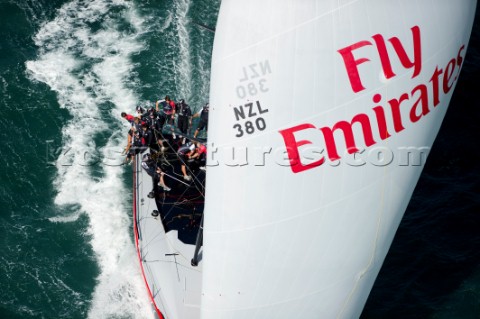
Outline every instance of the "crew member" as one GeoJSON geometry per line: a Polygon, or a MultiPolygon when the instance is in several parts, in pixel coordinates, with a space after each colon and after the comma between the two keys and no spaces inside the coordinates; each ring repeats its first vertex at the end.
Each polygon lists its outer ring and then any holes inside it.
{"type": "Polygon", "coordinates": [[[189,105],[185,103],[185,99],[180,99],[176,106],[176,110],[178,115],[177,126],[180,131],[184,134],[187,134],[189,126],[189,120],[190,122],[192,116],[192,112],[189,105]]]}
{"type": "Polygon", "coordinates": [[[121,117],[125,119],[133,125],[134,119],[135,117],[132,115],[125,113],[127,112],[122,112],[121,115],[121,117]]]}
{"type": "MultiPolygon", "coordinates": [[[[159,112],[158,119],[159,117],[159,122],[158,127],[161,134],[165,123],[169,124],[173,124],[173,122],[175,114],[175,103],[171,100],[169,96],[167,95],[164,100],[160,100],[156,102],[156,110],[158,114],[159,112]],[[160,112],[160,104],[162,108],[162,112],[160,112]]],[[[172,133],[173,131],[173,126],[172,128],[172,133]]]]}
{"type": "Polygon", "coordinates": [[[142,118],[143,114],[144,116],[145,111],[141,106],[137,106],[136,109],[136,111],[137,117],[142,118]]]}
{"type": "Polygon", "coordinates": [[[137,154],[144,151],[147,148],[142,144],[142,139],[141,132],[135,129],[135,127],[132,127],[129,133],[129,136],[131,133],[131,140],[129,137],[131,147],[127,145],[128,149],[127,154],[125,162],[126,164],[130,163],[133,157],[137,154]]]}
{"type": "Polygon", "coordinates": [[[191,176],[187,174],[186,169],[186,164],[187,162],[194,153],[195,151],[195,144],[189,142],[179,148],[177,152],[179,158],[181,162],[181,169],[183,176],[185,180],[189,181],[193,178],[191,176]]]}
{"type": "Polygon", "coordinates": [[[205,170],[206,154],[207,150],[205,145],[200,143],[201,142],[196,142],[196,146],[194,154],[191,157],[191,159],[197,159],[200,166],[199,168],[203,170],[205,170]]]}
{"type": "Polygon", "coordinates": [[[209,107],[209,103],[206,103],[204,107],[197,113],[195,115],[194,114],[192,118],[200,117],[200,121],[194,134],[194,137],[196,137],[200,131],[204,129],[208,130],[208,123],[209,107]]]}

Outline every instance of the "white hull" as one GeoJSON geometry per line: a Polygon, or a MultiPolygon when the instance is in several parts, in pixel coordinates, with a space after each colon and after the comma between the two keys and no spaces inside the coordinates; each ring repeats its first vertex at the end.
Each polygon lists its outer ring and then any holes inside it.
{"type": "Polygon", "coordinates": [[[166,233],[159,216],[154,218],[151,214],[153,210],[157,210],[155,200],[147,197],[148,193],[152,190],[152,179],[141,166],[138,155],[133,163],[134,199],[134,226],[135,242],[143,275],[154,310],[159,318],[200,318],[200,311],[202,268],[201,258],[197,267],[191,267],[191,260],[194,254],[195,246],[182,243],[178,238],[178,232],[173,230],[166,233]]]}

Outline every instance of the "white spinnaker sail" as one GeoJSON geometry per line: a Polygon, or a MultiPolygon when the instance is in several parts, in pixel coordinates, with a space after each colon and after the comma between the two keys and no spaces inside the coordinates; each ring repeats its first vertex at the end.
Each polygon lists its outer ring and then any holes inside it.
{"type": "Polygon", "coordinates": [[[363,0],[353,1],[318,0],[244,1],[224,0],[221,5],[214,43],[211,83],[209,142],[215,144],[209,150],[204,232],[202,318],[350,318],[359,316],[390,245],[422,169],[422,157],[427,155],[442,122],[465,56],[476,5],[475,0],[407,1],[363,0]],[[234,160],[230,154],[233,147],[236,155],[234,160]],[[353,155],[355,147],[361,152],[353,155]],[[296,150],[300,160],[295,160],[296,150]]]}

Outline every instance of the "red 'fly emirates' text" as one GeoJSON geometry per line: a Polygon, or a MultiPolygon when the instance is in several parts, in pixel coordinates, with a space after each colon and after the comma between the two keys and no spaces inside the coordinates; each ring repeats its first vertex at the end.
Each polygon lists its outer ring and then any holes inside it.
{"type": "MultiPolygon", "coordinates": [[[[309,122],[279,131],[283,137],[286,147],[292,171],[298,173],[322,165],[325,161],[325,157],[308,164],[302,164],[299,152],[299,147],[313,143],[307,140],[296,140],[295,133],[304,130],[316,129],[322,132],[328,158],[333,161],[340,159],[334,136],[334,132],[340,129],[343,133],[348,153],[352,154],[358,152],[352,126],[356,123],[361,125],[365,146],[369,147],[377,143],[374,139],[373,134],[374,129],[378,130],[379,137],[383,140],[389,138],[391,134],[398,133],[405,129],[404,124],[407,119],[401,117],[401,106],[410,105],[409,120],[414,124],[431,111],[430,104],[435,108],[440,102],[440,90],[447,94],[452,88],[459,75],[464,56],[465,44],[458,49],[457,57],[453,57],[443,69],[437,66],[427,84],[419,84],[410,91],[402,94],[397,98],[387,101],[388,106],[378,105],[372,108],[373,114],[370,116],[364,113],[357,114],[349,121],[339,121],[331,127],[324,127],[318,128],[309,122]],[[389,108],[394,128],[387,126],[387,122],[385,108],[389,108]],[[432,95],[434,101],[429,101],[429,91],[432,95]],[[376,127],[372,127],[372,121],[376,127]]],[[[369,46],[375,46],[380,60],[384,76],[388,79],[396,77],[387,49],[387,44],[392,46],[401,64],[404,68],[413,70],[412,78],[418,77],[422,70],[420,28],[414,25],[411,29],[413,44],[413,56],[408,55],[401,42],[396,36],[386,40],[382,35],[377,34],[372,37],[373,41],[364,40],[338,50],[343,59],[352,90],[355,94],[364,90],[358,66],[371,60],[365,58],[357,58],[354,54],[357,49],[369,46]]],[[[371,100],[377,105],[382,99],[381,94],[375,94],[371,100]]]]}

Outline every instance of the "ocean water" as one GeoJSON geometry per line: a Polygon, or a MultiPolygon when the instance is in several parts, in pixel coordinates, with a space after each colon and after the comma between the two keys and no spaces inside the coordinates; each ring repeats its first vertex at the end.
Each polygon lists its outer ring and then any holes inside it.
{"type": "MultiPolygon", "coordinates": [[[[132,236],[130,171],[121,165],[126,127],[119,117],[120,112],[132,110],[137,105],[147,106],[167,94],[184,99],[197,109],[208,100],[209,75],[213,33],[198,25],[215,26],[220,0],[131,0],[0,0],[0,74],[1,106],[0,127],[2,146],[0,160],[0,318],[153,318],[137,262],[132,236]]],[[[480,157],[476,133],[480,120],[478,80],[480,76],[480,22],[477,15],[476,24],[462,74],[443,125],[399,230],[365,308],[361,318],[480,318],[480,169],[477,161],[480,157]]]]}
{"type": "Polygon", "coordinates": [[[167,94],[187,100],[191,106],[199,107],[208,100],[209,75],[213,33],[195,25],[195,21],[214,26],[220,1],[126,1],[122,0],[56,1],[1,1],[0,5],[0,85],[2,96],[0,124],[3,144],[0,169],[0,225],[1,229],[0,280],[0,318],[152,318],[151,308],[140,273],[132,238],[131,201],[131,171],[122,166],[121,152],[126,143],[126,124],[119,116],[122,111],[132,111],[136,105],[148,106],[167,94]]]}

